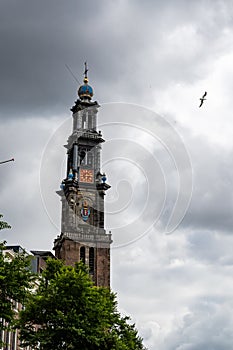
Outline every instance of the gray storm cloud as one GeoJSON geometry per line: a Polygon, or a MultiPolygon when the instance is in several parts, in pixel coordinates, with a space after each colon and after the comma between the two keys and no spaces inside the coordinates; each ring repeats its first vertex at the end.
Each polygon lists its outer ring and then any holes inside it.
{"type": "MultiPolygon", "coordinates": [[[[11,230],[1,232],[1,239],[7,239],[9,244],[19,244],[28,249],[51,249],[53,240],[60,231],[60,204],[56,192],[64,175],[63,166],[66,154],[63,147],[71,128],[71,114],[69,110],[76,98],[78,84],[65,66],[68,65],[78,80],[82,82],[83,62],[88,60],[90,84],[94,87],[94,98],[101,104],[114,101],[143,105],[166,118],[183,141],[191,160],[193,175],[193,189],[191,203],[183,220],[172,235],[165,235],[162,230],[167,224],[176,200],[179,181],[174,163],[160,142],[155,144],[143,133],[133,130],[134,140],[127,128],[127,140],[113,141],[114,130],[106,126],[104,131],[106,142],[103,148],[107,172],[112,188],[107,197],[109,213],[115,211],[112,227],[130,221],[130,233],[123,230],[119,233],[121,243],[128,235],[136,242],[112,250],[112,289],[117,292],[121,310],[132,316],[150,349],[200,350],[204,349],[229,350],[232,346],[232,253],[232,167],[232,55],[233,32],[232,27],[233,6],[231,1],[147,1],[81,2],[73,0],[66,2],[58,0],[44,1],[1,1],[0,18],[0,120],[1,160],[15,157],[15,162],[0,167],[0,207],[5,219],[13,226],[11,230]],[[43,175],[47,204],[53,210],[47,215],[41,196],[40,176],[43,153],[55,132],[67,118],[66,126],[50,150],[55,152],[46,154],[47,168],[43,175]],[[118,195],[128,206],[125,215],[117,219],[118,195]],[[198,110],[199,98],[206,88],[209,93],[204,109],[198,110]],[[147,234],[135,241],[135,234],[145,227],[149,229],[147,234]],[[138,164],[123,160],[125,148],[128,159],[135,157],[138,164]],[[163,214],[159,214],[167,190],[168,195],[163,214]],[[121,157],[121,167],[117,166],[117,158],[121,157]],[[143,206],[149,194],[149,206],[143,206]],[[133,227],[135,217],[140,219],[133,227]],[[116,161],[108,162],[114,156],[116,161]],[[157,225],[149,226],[155,220],[157,225]]],[[[114,119],[114,112],[109,110],[109,117],[99,114],[99,124],[114,119]]],[[[146,128],[161,131],[161,124],[147,123],[146,128]]],[[[123,113],[118,133],[122,136],[126,118],[123,113]]],[[[181,175],[188,179],[185,164],[179,162],[181,175]]],[[[190,185],[184,184],[183,198],[189,198],[190,185]]],[[[107,223],[110,228],[113,216],[107,215],[107,223]]],[[[171,142],[174,135],[161,133],[171,142]]],[[[179,147],[172,150],[180,158],[179,147]]],[[[140,122],[145,122],[143,112],[140,122]]]]}

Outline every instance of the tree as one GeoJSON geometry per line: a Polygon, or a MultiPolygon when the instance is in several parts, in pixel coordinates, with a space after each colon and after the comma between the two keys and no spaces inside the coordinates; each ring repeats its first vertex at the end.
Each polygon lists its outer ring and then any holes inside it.
{"type": "MultiPolygon", "coordinates": [[[[1,318],[0,327],[0,331],[7,329],[11,330],[14,325],[15,317],[15,310],[14,308],[15,302],[23,303],[28,295],[30,287],[33,282],[33,276],[30,270],[30,260],[29,256],[25,254],[25,252],[16,254],[9,256],[6,253],[6,242],[0,242],[0,320],[1,318]]],[[[1,220],[1,218],[4,216],[0,214],[0,230],[4,229],[8,229],[12,227],[8,223],[1,220]]],[[[1,338],[0,340],[0,345],[2,345],[1,338]]]]}
{"type": "Polygon", "coordinates": [[[0,317],[8,323],[11,324],[14,319],[14,303],[16,302],[23,303],[27,296],[33,279],[33,276],[29,269],[30,265],[30,258],[24,253],[18,253],[13,256],[15,257],[9,257],[4,254],[6,248],[5,243],[0,243],[0,317]]]}
{"type": "Polygon", "coordinates": [[[1,220],[3,216],[4,215],[0,214],[0,230],[6,229],[10,229],[11,227],[8,223],[1,220]]]}
{"type": "Polygon", "coordinates": [[[42,274],[38,288],[30,297],[25,304],[25,309],[20,312],[18,323],[20,334],[21,346],[30,346],[34,349],[48,350],[55,349],[108,350],[136,350],[145,349],[134,325],[128,324],[128,317],[121,317],[117,309],[116,295],[108,289],[93,286],[85,266],[80,262],[74,267],[66,266],[59,260],[53,260],[51,259],[47,261],[47,267],[42,274]]]}

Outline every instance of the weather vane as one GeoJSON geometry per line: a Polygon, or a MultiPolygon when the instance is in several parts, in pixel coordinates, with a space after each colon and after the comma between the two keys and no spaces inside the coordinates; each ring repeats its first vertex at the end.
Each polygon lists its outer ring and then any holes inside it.
{"type": "Polygon", "coordinates": [[[87,74],[88,70],[87,66],[87,62],[85,62],[84,65],[85,65],[85,69],[84,74],[85,78],[87,78],[87,74]]]}

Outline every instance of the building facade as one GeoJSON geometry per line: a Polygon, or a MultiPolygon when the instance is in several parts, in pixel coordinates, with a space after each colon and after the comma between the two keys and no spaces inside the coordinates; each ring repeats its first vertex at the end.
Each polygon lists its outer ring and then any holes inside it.
{"type": "MultiPolygon", "coordinates": [[[[46,266],[46,261],[48,257],[55,258],[53,254],[49,251],[36,251],[26,252],[21,246],[17,245],[10,246],[9,244],[3,252],[4,256],[6,260],[10,261],[14,259],[16,254],[23,254],[25,253],[32,256],[31,263],[30,267],[32,272],[37,273],[41,273],[46,266]]],[[[23,349],[20,342],[19,337],[19,332],[18,328],[14,329],[8,327],[8,323],[2,318],[0,318],[0,321],[2,325],[0,335],[1,342],[2,346],[0,346],[0,350],[18,350],[23,349]]],[[[23,306],[20,302],[17,302],[11,299],[12,304],[14,313],[16,318],[17,318],[20,311],[22,310],[23,306]]],[[[26,350],[31,350],[33,349],[29,346],[23,348],[26,350]]]]}
{"type": "Polygon", "coordinates": [[[57,192],[61,199],[62,204],[61,227],[61,234],[55,239],[54,244],[55,256],[63,261],[68,265],[73,265],[79,261],[83,261],[88,267],[90,276],[96,286],[110,287],[110,253],[111,235],[106,233],[104,225],[104,199],[106,191],[110,188],[106,181],[107,179],[105,174],[101,172],[101,146],[104,141],[101,132],[97,130],[97,116],[99,105],[96,101],[92,101],[93,93],[93,89],[88,83],[88,79],[87,74],[88,70],[85,63],[84,84],[79,87],[78,94],[78,98],[71,110],[73,114],[73,127],[72,134],[69,136],[66,147],[67,151],[67,161],[66,178],[62,181],[60,191],[57,192]]]}

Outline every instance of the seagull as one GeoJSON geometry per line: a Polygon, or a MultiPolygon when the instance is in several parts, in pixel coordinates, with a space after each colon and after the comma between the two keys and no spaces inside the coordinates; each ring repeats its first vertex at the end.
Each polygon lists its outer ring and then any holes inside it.
{"type": "Polygon", "coordinates": [[[207,92],[205,92],[203,96],[200,98],[201,102],[199,106],[199,109],[201,107],[205,99],[206,101],[206,98],[205,98],[207,94],[207,92]]]}

